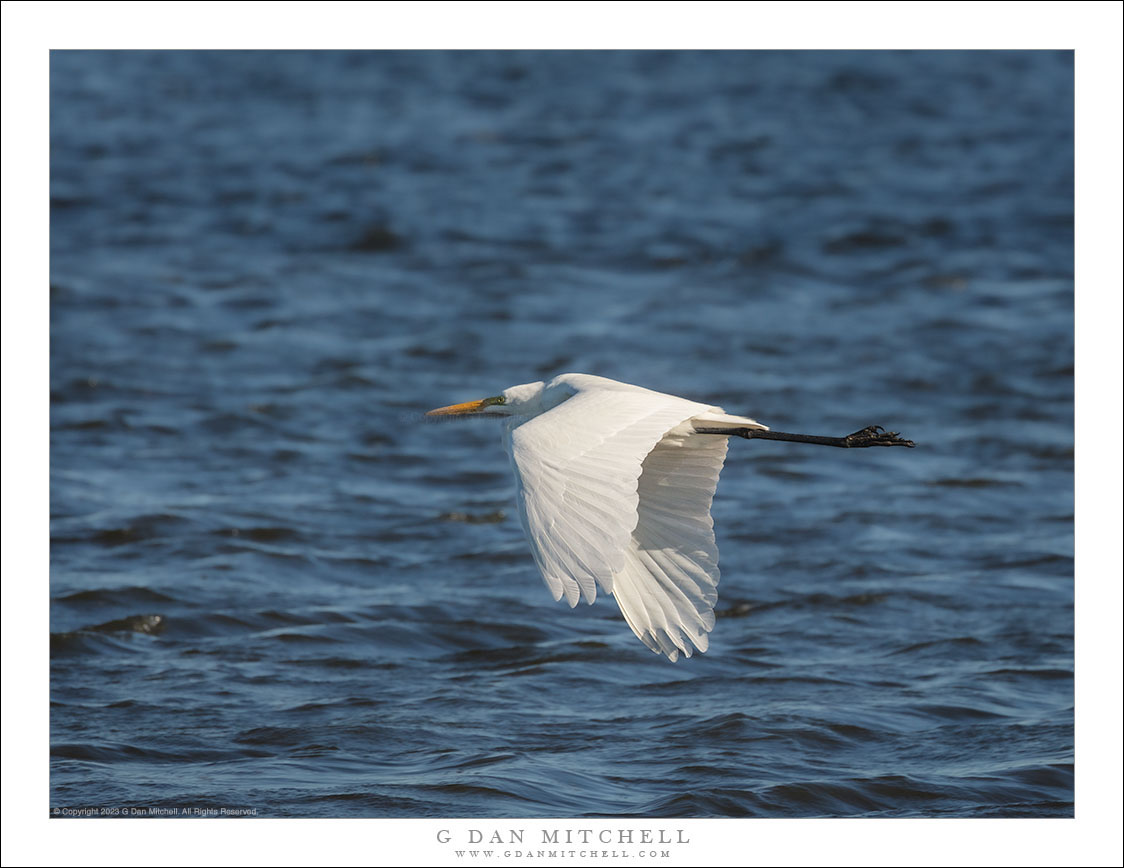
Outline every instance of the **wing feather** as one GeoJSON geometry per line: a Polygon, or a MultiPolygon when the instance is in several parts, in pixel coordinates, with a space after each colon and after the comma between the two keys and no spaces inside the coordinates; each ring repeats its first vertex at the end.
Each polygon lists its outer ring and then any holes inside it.
{"type": "Polygon", "coordinates": [[[638,523],[633,532],[627,565],[614,578],[613,593],[629,626],[650,649],[676,660],[680,652],[689,657],[694,647],[706,652],[709,632],[714,626],[713,608],[717,601],[717,586],[720,576],[710,508],[727,450],[727,437],[692,434],[689,426],[682,426],[662,439],[645,459],[638,485],[638,523]]]}
{"type": "Polygon", "coordinates": [[[580,598],[593,603],[598,583],[606,592],[612,592],[615,574],[623,571],[632,555],[632,534],[638,523],[638,486],[644,461],[665,434],[699,411],[702,405],[669,396],[654,401],[651,393],[580,391],[554,408],[505,429],[505,443],[517,478],[520,519],[543,577],[555,600],[564,597],[572,607],[580,598]]]}
{"type": "Polygon", "coordinates": [[[672,659],[707,650],[720,573],[710,508],[727,451],[727,437],[695,433],[691,419],[758,425],[751,420],[725,416],[715,408],[654,392],[578,388],[576,394],[551,409],[525,420],[513,420],[505,430],[505,442],[517,479],[519,516],[536,562],[553,597],[574,606],[581,598],[592,604],[598,585],[615,598],[628,625],[647,647],[672,659]]]}

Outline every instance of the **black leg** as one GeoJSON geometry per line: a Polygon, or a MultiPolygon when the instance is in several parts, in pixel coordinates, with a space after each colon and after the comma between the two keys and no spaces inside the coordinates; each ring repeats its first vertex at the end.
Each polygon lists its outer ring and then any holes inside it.
{"type": "Polygon", "coordinates": [[[747,439],[759,439],[816,444],[846,448],[862,448],[876,446],[903,446],[911,448],[915,446],[913,441],[900,438],[897,432],[889,432],[880,426],[869,426],[845,437],[831,437],[796,434],[744,427],[740,428],[696,428],[696,433],[738,436],[747,439]]]}

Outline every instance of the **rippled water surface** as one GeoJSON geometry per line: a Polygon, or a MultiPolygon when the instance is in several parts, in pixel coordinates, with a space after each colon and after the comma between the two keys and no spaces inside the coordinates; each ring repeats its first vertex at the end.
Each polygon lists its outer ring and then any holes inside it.
{"type": "Polygon", "coordinates": [[[51,808],[121,805],[255,808],[260,816],[1068,816],[1073,814],[1073,70],[1071,53],[54,53],[51,57],[51,808]],[[710,652],[672,664],[640,645],[608,598],[572,611],[550,600],[521,534],[497,424],[424,425],[420,412],[570,370],[599,374],[724,406],[782,430],[841,435],[875,422],[903,431],[919,448],[846,452],[784,443],[734,441],[713,508],[723,573],[710,652]]]}

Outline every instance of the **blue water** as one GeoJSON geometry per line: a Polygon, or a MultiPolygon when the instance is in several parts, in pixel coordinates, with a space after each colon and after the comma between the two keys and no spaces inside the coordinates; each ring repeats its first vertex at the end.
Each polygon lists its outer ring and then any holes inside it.
{"type": "Polygon", "coordinates": [[[326,53],[51,53],[51,809],[201,806],[256,810],[258,816],[401,817],[446,816],[1072,816],[1073,803],[1073,54],[1040,52],[326,53]],[[572,611],[550,600],[521,534],[496,424],[425,425],[422,411],[568,371],[595,373],[723,406],[781,430],[842,435],[874,422],[904,433],[918,448],[846,451],[772,442],[733,442],[713,508],[723,574],[710,652],[673,664],[642,647],[608,598],[572,611]]]}

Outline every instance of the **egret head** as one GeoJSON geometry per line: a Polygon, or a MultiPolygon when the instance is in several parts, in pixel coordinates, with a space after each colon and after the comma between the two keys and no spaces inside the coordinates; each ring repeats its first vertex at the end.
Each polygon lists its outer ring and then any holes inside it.
{"type": "Polygon", "coordinates": [[[536,415],[549,408],[543,405],[544,382],[536,382],[509,387],[497,396],[439,408],[428,412],[426,416],[486,416],[503,417],[536,415]]]}

